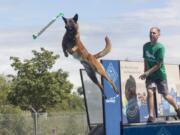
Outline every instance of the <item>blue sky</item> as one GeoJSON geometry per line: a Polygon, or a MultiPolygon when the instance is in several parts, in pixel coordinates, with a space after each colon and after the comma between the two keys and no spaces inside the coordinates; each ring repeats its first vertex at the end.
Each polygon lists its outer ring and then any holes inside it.
{"type": "Polygon", "coordinates": [[[26,0],[1,0],[0,3],[0,63],[0,73],[5,74],[14,73],[14,72],[10,65],[11,61],[9,59],[10,56],[16,56],[22,59],[29,58],[32,56],[31,50],[35,49],[38,50],[43,47],[61,55],[54,67],[54,70],[60,68],[68,72],[70,76],[69,78],[76,86],[80,85],[79,68],[82,68],[79,62],[75,60],[71,57],[65,58],[62,52],[61,43],[63,35],[65,30],[63,20],[59,19],[44,33],[36,40],[32,40],[32,34],[37,32],[49,22],[54,17],[60,12],[64,13],[65,17],[72,17],[75,13],[79,13],[79,19],[81,39],[91,54],[97,52],[105,46],[104,39],[106,35],[110,37],[113,47],[112,51],[102,59],[118,59],[123,60],[128,58],[129,60],[142,61],[142,47],[145,42],[149,41],[148,33],[151,26],[157,26],[161,28],[161,35],[160,42],[164,43],[166,50],[166,54],[165,61],[168,63],[180,63],[180,52],[179,54],[180,46],[180,1],[178,0],[110,0],[93,0],[89,1],[81,0],[26,0]]]}

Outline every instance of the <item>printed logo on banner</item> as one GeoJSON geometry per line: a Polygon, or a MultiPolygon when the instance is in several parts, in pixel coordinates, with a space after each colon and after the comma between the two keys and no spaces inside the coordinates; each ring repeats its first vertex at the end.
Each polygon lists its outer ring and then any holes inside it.
{"type": "Polygon", "coordinates": [[[137,99],[135,98],[133,98],[129,100],[128,103],[126,112],[127,116],[128,123],[135,122],[137,123],[140,122],[140,112],[139,107],[137,101],[137,99]]]}
{"type": "Polygon", "coordinates": [[[163,127],[162,127],[158,133],[155,135],[171,135],[171,134],[168,130],[163,127]]]}
{"type": "Polygon", "coordinates": [[[113,66],[113,65],[114,64],[110,63],[107,68],[107,73],[109,77],[114,81],[112,82],[116,82],[116,81],[118,78],[118,74],[113,66]]]}
{"type": "Polygon", "coordinates": [[[105,102],[108,103],[116,103],[116,100],[114,99],[106,99],[105,102]]]}
{"type": "Polygon", "coordinates": [[[118,95],[114,96],[116,97],[112,97],[105,100],[106,103],[116,103],[116,99],[120,96],[118,95]]]}
{"type": "Polygon", "coordinates": [[[127,114],[128,116],[126,117],[132,118],[136,118],[138,114],[139,110],[138,106],[134,106],[136,107],[130,108],[131,107],[127,108],[127,114]]]}

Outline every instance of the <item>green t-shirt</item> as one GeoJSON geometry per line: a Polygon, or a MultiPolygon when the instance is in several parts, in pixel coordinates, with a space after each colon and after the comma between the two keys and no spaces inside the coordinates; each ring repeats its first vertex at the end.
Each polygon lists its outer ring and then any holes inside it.
{"type": "Polygon", "coordinates": [[[152,67],[156,64],[158,63],[156,62],[160,62],[162,63],[160,68],[156,71],[148,76],[147,79],[154,80],[158,79],[165,80],[166,80],[166,72],[164,62],[164,58],[165,50],[164,46],[160,43],[158,41],[155,45],[151,45],[151,42],[146,43],[143,47],[143,57],[145,60],[147,64],[147,69],[153,68],[152,67]]]}

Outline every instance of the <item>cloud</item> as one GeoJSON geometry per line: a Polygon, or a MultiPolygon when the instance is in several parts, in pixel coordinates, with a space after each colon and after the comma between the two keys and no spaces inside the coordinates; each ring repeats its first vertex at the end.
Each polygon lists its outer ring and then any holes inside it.
{"type": "Polygon", "coordinates": [[[132,19],[130,20],[134,20],[133,21],[148,25],[153,24],[163,27],[180,27],[180,15],[179,17],[180,9],[180,2],[177,0],[171,0],[173,1],[168,0],[165,5],[167,5],[166,6],[158,8],[159,7],[153,8],[141,9],[134,12],[126,13],[120,16],[120,19],[122,17],[129,16],[127,17],[132,19]]]}

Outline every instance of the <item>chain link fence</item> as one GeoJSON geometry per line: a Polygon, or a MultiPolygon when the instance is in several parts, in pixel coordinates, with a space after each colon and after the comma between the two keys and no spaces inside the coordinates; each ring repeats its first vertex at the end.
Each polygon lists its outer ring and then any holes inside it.
{"type": "Polygon", "coordinates": [[[29,113],[17,114],[0,114],[0,135],[86,135],[88,131],[87,121],[86,118],[86,114],[83,112],[59,112],[57,113],[38,113],[37,115],[29,113]]]}

